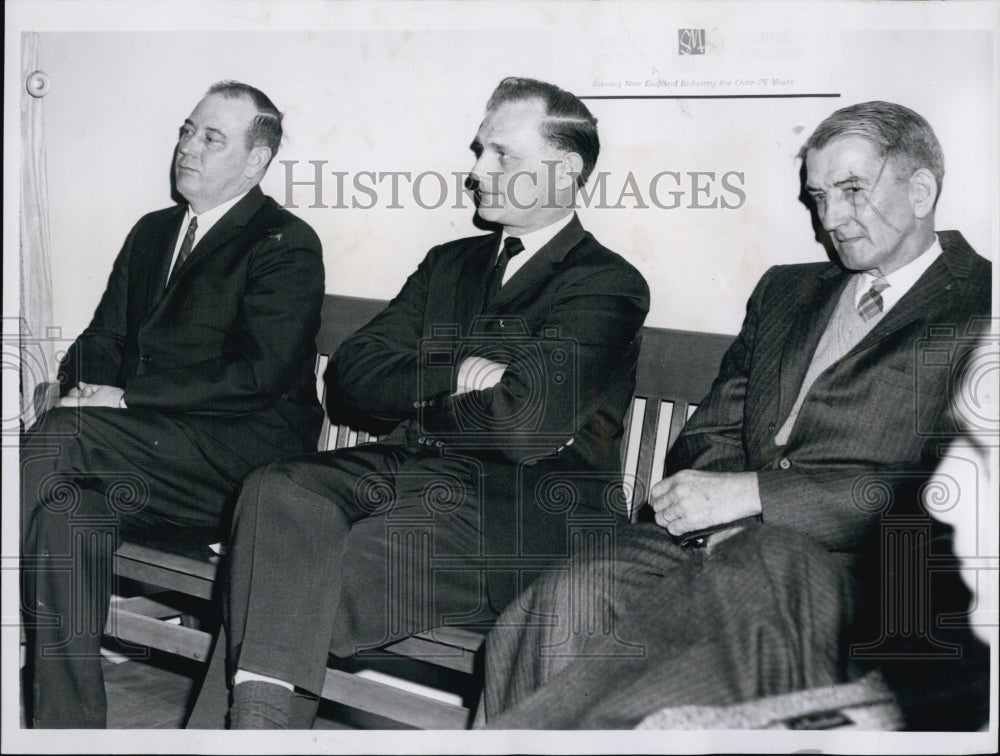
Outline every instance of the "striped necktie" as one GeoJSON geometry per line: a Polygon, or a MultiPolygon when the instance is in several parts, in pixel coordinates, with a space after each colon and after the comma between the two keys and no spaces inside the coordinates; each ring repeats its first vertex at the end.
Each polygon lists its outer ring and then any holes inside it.
{"type": "Polygon", "coordinates": [[[176,260],[172,270],[170,278],[168,278],[168,283],[175,276],[192,250],[197,229],[197,216],[192,216],[185,236],[183,240],[176,260]]]}
{"type": "Polygon", "coordinates": [[[858,312],[862,319],[866,322],[883,311],[883,300],[880,293],[889,287],[888,282],[883,278],[877,278],[873,280],[871,287],[860,299],[858,305],[858,312]]]}

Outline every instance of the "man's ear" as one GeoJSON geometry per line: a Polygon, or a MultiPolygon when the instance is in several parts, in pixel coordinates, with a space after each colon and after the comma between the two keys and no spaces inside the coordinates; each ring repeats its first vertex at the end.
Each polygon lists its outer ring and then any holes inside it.
{"type": "Polygon", "coordinates": [[[915,217],[922,219],[933,211],[938,189],[937,180],[928,168],[920,168],[912,174],[909,180],[909,194],[915,217]]]}
{"type": "Polygon", "coordinates": [[[569,152],[564,155],[559,164],[558,171],[556,177],[556,186],[560,189],[566,189],[574,187],[577,182],[577,177],[582,173],[583,167],[583,161],[581,156],[575,152],[569,152]]]}
{"type": "Polygon", "coordinates": [[[271,158],[272,153],[269,147],[261,145],[255,147],[250,151],[245,172],[246,178],[256,178],[261,176],[263,172],[267,167],[271,158]]]}

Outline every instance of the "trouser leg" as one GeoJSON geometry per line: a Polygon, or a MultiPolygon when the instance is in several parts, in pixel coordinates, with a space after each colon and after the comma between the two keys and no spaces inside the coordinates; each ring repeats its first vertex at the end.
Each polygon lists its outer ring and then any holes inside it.
{"type": "Polygon", "coordinates": [[[216,522],[231,484],[203,462],[202,452],[181,424],[152,412],[93,408],[85,410],[55,409],[46,414],[21,441],[21,536],[23,613],[29,646],[30,718],[36,727],[102,727],[107,717],[100,657],[100,642],[108,612],[113,553],[120,542],[122,526],[168,522],[209,525],[216,522]]]}
{"type": "Polygon", "coordinates": [[[229,646],[229,679],[238,668],[283,680],[315,693],[321,689],[333,618],[340,592],[341,553],[352,522],[365,515],[365,501],[355,488],[366,475],[388,475],[397,462],[393,448],[382,454],[354,449],[316,454],[254,470],[244,481],[236,506],[230,539],[224,596],[224,618],[229,646]]]}
{"type": "Polygon", "coordinates": [[[624,536],[617,557],[617,593],[596,596],[615,634],[589,632],[574,620],[574,607],[559,597],[573,595],[573,583],[592,583],[592,566],[541,579],[531,588],[528,607],[513,607],[503,614],[487,644],[486,726],[501,728],[631,728],[649,713],[670,705],[720,705],[842,681],[847,673],[846,635],[853,613],[854,579],[824,551],[800,534],[774,528],[752,527],[719,545],[713,553],[680,551],[652,525],[634,527],[624,536]],[[559,634],[530,620],[557,611],[557,627],[571,628],[559,634]],[[622,640],[640,645],[641,654],[628,655],[615,651],[622,640]]]}
{"type": "Polygon", "coordinates": [[[476,562],[464,570],[462,554],[481,557],[481,525],[478,473],[470,464],[386,445],[368,445],[272,465],[249,476],[243,485],[234,520],[227,585],[226,621],[230,644],[230,676],[238,668],[283,680],[317,695],[322,690],[328,652],[347,656],[360,648],[378,646],[432,626],[444,616],[473,613],[486,602],[483,574],[476,562]],[[444,562],[437,571],[428,565],[438,558],[444,562]]]}

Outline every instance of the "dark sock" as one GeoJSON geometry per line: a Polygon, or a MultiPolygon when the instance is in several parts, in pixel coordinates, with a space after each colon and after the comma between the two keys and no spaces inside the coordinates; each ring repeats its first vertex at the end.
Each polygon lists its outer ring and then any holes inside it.
{"type": "Polygon", "coordinates": [[[256,680],[251,680],[235,685],[233,689],[233,702],[230,712],[230,729],[288,729],[290,720],[291,711],[292,691],[280,685],[256,680]]]}
{"type": "Polygon", "coordinates": [[[319,697],[310,695],[297,689],[292,697],[289,729],[312,729],[318,710],[320,701],[319,697]]]}

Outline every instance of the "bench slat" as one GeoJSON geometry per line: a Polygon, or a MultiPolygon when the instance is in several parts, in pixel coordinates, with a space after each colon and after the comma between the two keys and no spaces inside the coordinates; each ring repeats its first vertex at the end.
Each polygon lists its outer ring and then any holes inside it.
{"type": "Polygon", "coordinates": [[[211,599],[217,567],[214,563],[192,559],[169,552],[152,548],[134,542],[124,542],[116,552],[114,570],[116,575],[205,599],[211,599]]]}
{"type": "Polygon", "coordinates": [[[322,695],[324,699],[346,704],[354,708],[389,718],[398,722],[422,729],[465,729],[470,715],[467,708],[446,703],[378,682],[362,678],[353,674],[334,669],[327,669],[322,695]]]}
{"type": "Polygon", "coordinates": [[[661,405],[655,398],[648,398],[646,403],[642,421],[642,430],[640,440],[639,455],[636,473],[636,490],[632,505],[634,512],[647,501],[651,484],[653,460],[655,447],[655,437],[661,405]]]}
{"type": "Polygon", "coordinates": [[[681,401],[675,401],[674,404],[668,433],[667,448],[672,447],[684,426],[688,415],[689,403],[681,401]]]}
{"type": "Polygon", "coordinates": [[[158,618],[137,613],[119,606],[113,608],[109,615],[105,633],[121,640],[156,649],[197,661],[207,662],[213,639],[209,633],[180,625],[165,622],[158,618]]]}
{"type": "Polygon", "coordinates": [[[473,674],[475,663],[475,655],[485,639],[485,631],[477,632],[467,631],[470,637],[462,639],[458,644],[448,637],[448,628],[435,628],[437,629],[409,637],[386,646],[383,650],[394,654],[432,663],[436,665],[469,674],[473,674]]]}

